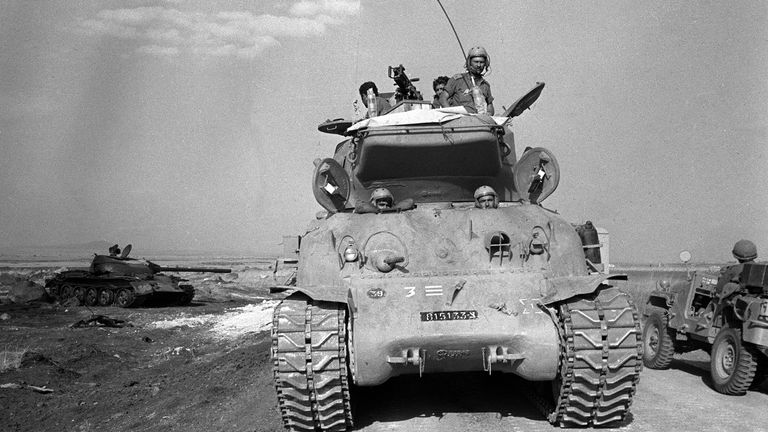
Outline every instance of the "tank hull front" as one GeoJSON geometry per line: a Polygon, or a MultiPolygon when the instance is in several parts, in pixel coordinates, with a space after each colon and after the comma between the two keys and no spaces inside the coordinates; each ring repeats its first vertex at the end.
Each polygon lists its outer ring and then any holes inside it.
{"type": "Polygon", "coordinates": [[[485,274],[453,272],[447,274],[414,275],[409,277],[374,277],[351,281],[350,349],[352,374],[356,384],[364,386],[380,384],[394,375],[474,371],[498,371],[512,373],[533,381],[553,380],[557,373],[559,350],[559,335],[550,311],[537,301],[545,285],[540,274],[489,272],[485,274]]]}

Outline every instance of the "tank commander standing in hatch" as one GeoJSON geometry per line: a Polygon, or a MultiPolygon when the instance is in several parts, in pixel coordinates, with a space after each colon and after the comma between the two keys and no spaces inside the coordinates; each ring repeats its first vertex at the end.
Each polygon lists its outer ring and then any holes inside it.
{"type": "Polygon", "coordinates": [[[475,203],[475,207],[482,209],[498,208],[498,197],[495,191],[491,186],[484,185],[477,188],[474,194],[475,203]]]}
{"type": "Polygon", "coordinates": [[[444,93],[440,95],[440,103],[441,107],[454,106],[465,106],[468,112],[483,114],[494,115],[493,98],[489,83],[484,78],[484,74],[490,70],[490,58],[484,47],[476,46],[468,51],[465,65],[467,72],[458,74],[449,79],[444,93]]]}
{"type": "Polygon", "coordinates": [[[390,103],[385,99],[379,96],[379,93],[376,84],[370,81],[367,81],[360,86],[359,93],[362,101],[367,110],[365,118],[368,118],[378,116],[391,109],[390,103]],[[376,101],[371,108],[370,101],[376,101]]]}
{"type": "Polygon", "coordinates": [[[445,87],[449,79],[447,76],[440,76],[433,80],[433,89],[435,93],[432,104],[433,108],[441,108],[440,101],[440,97],[445,91],[445,87]]]}
{"type": "Polygon", "coordinates": [[[721,274],[718,280],[718,284],[715,288],[715,292],[718,298],[725,298],[740,288],[740,277],[745,263],[752,262],[757,258],[757,249],[755,244],[748,240],[740,240],[734,244],[732,252],[733,256],[737,259],[738,264],[726,266],[720,269],[721,274]]]}

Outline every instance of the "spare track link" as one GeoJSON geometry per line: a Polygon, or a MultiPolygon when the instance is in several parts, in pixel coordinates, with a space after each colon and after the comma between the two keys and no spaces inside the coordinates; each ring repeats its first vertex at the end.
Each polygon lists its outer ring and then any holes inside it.
{"type": "Polygon", "coordinates": [[[346,339],[346,310],[343,305],[324,302],[315,302],[301,298],[286,298],[276,309],[273,316],[272,345],[273,369],[279,407],[285,427],[293,431],[343,431],[352,426],[348,379],[346,339]]]}
{"type": "MultiPolygon", "coordinates": [[[[562,337],[560,361],[560,375],[554,387],[556,407],[547,409],[546,415],[551,423],[564,427],[600,426],[624,420],[632,401],[642,368],[642,336],[637,310],[631,298],[616,287],[600,290],[596,295],[589,297],[582,296],[561,305],[559,314],[562,337]]],[[[545,410],[546,405],[538,404],[545,410]]]]}

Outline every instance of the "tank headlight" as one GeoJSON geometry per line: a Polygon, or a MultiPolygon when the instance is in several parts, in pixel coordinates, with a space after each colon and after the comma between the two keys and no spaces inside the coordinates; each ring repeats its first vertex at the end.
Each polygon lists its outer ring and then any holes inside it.
{"type": "Polygon", "coordinates": [[[347,262],[352,262],[356,261],[359,257],[359,252],[357,248],[353,245],[348,245],[344,250],[343,256],[346,263],[347,262]]]}

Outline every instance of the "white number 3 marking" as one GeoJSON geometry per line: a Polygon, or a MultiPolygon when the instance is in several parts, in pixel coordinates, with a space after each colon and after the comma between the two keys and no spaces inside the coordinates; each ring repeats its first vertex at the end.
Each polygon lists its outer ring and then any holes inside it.
{"type": "Polygon", "coordinates": [[[406,298],[409,297],[416,295],[415,294],[416,287],[404,287],[405,290],[408,290],[408,292],[406,296],[406,298]]]}

